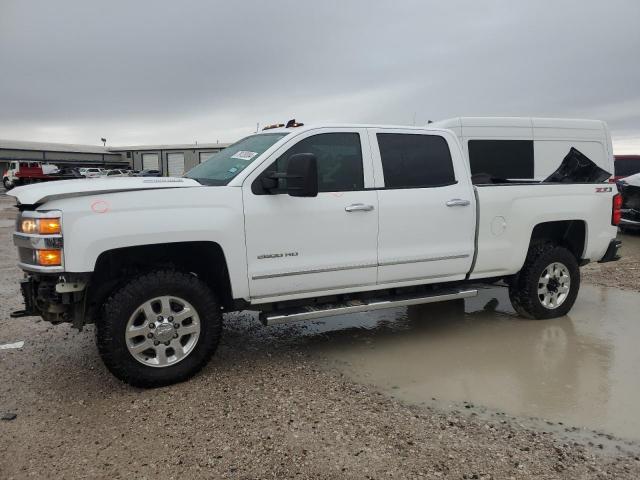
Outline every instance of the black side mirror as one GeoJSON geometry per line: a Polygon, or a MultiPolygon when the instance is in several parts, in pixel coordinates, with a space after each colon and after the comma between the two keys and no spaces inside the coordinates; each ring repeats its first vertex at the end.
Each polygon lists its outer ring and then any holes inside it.
{"type": "Polygon", "coordinates": [[[288,161],[286,177],[287,181],[287,192],[290,196],[299,197],[316,197],[318,193],[318,179],[317,160],[315,155],[310,153],[300,153],[290,156],[288,161]]]}

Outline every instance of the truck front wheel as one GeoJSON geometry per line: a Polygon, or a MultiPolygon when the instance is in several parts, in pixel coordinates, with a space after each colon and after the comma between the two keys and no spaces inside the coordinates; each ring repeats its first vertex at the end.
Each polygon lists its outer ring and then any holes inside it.
{"type": "Polygon", "coordinates": [[[167,270],[163,270],[142,275],[129,281],[105,302],[103,314],[97,324],[96,341],[101,356],[106,366],[117,378],[134,386],[149,388],[172,384],[188,379],[204,367],[217,348],[222,328],[222,316],[219,304],[214,294],[206,284],[191,274],[167,270]]]}
{"type": "Polygon", "coordinates": [[[6,191],[11,190],[14,186],[13,182],[10,181],[9,178],[5,177],[3,179],[3,185],[6,191]]]}
{"type": "Polygon", "coordinates": [[[529,251],[523,267],[510,284],[509,291],[510,300],[517,313],[527,318],[536,319],[549,319],[559,317],[567,314],[575,302],[580,284],[580,275],[578,263],[574,255],[566,248],[547,243],[532,246],[529,251]]]}

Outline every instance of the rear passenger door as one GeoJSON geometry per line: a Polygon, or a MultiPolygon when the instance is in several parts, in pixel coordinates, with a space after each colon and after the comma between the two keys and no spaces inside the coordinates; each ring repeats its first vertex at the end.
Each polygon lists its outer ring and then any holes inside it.
{"type": "Polygon", "coordinates": [[[369,135],[373,154],[375,183],[378,190],[379,216],[378,261],[378,283],[415,284],[464,279],[471,266],[474,250],[475,222],[475,200],[468,170],[456,140],[451,133],[408,129],[369,129],[369,135]]]}

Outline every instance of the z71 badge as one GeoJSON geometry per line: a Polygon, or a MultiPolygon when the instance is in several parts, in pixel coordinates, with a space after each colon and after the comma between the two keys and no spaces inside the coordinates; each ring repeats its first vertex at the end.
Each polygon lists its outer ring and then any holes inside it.
{"type": "Polygon", "coordinates": [[[610,186],[606,186],[608,187],[596,187],[595,192],[597,193],[601,193],[612,192],[612,187],[610,186]]]}

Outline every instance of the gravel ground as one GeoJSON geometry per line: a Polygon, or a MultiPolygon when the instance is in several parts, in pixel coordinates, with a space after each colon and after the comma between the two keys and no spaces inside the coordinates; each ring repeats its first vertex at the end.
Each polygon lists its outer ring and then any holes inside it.
{"type": "MultiPolygon", "coordinates": [[[[568,443],[555,433],[523,427],[518,420],[500,416],[488,420],[454,411],[408,407],[368,387],[352,383],[333,370],[326,370],[294,340],[298,327],[263,329],[251,314],[230,315],[219,352],[201,374],[189,382],[156,390],[136,390],[115,380],[101,364],[93,343],[93,328],[78,333],[67,326],[51,326],[34,318],[9,320],[9,311],[19,308],[17,281],[20,277],[10,239],[11,228],[0,226],[0,344],[25,340],[23,349],[0,350],[0,413],[17,413],[16,419],[0,421],[0,478],[328,478],[604,478],[640,478],[640,458],[634,453],[613,455],[579,442],[568,443]]],[[[0,213],[0,221],[12,215],[6,210],[0,213]]]]}
{"type": "Polygon", "coordinates": [[[627,234],[619,234],[618,238],[623,242],[621,251],[622,257],[619,261],[602,264],[596,263],[591,263],[582,268],[582,276],[585,281],[601,286],[620,288],[628,290],[640,291],[640,232],[631,232],[627,234]]]}

